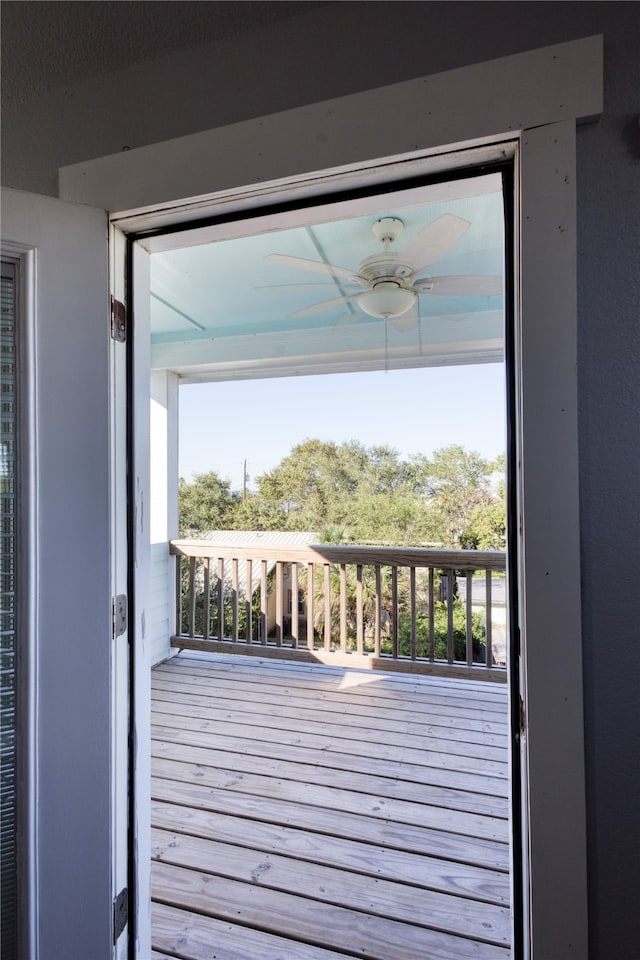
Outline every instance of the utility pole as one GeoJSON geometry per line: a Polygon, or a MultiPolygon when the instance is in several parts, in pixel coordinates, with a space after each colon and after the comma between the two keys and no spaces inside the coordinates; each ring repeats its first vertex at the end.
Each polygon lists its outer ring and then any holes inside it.
{"type": "Polygon", "coordinates": [[[243,462],[243,501],[246,500],[247,494],[247,483],[250,478],[247,472],[247,461],[246,458],[243,462]]]}

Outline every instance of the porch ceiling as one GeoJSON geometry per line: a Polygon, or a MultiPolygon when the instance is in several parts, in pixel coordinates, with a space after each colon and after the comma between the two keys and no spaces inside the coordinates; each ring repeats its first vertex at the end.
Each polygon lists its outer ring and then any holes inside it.
{"type": "Polygon", "coordinates": [[[502,276],[504,271],[503,203],[500,174],[489,174],[394,192],[378,198],[324,206],[278,216],[249,220],[226,231],[218,225],[208,232],[200,227],[191,244],[188,233],[179,235],[175,248],[151,255],[151,324],[153,369],[172,369],[187,381],[358,369],[494,361],[503,359],[504,300],[502,296],[458,296],[422,294],[418,299],[418,320],[410,330],[397,329],[391,322],[365,314],[356,301],[336,304],[298,318],[291,315],[309,306],[358,292],[348,281],[265,259],[273,253],[343,266],[355,274],[363,258],[384,252],[371,227],[381,217],[394,216],[404,223],[403,232],[392,248],[400,252],[424,227],[448,212],[471,222],[467,232],[445,255],[420,272],[420,278],[468,274],[502,276]]]}

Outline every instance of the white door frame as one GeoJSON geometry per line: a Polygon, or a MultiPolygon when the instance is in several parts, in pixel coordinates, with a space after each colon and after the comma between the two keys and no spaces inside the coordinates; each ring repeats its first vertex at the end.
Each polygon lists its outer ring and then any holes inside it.
{"type": "Polygon", "coordinates": [[[60,173],[61,194],[67,198],[108,208],[121,229],[131,234],[191,220],[272,205],[279,200],[321,195],[349,182],[359,187],[397,178],[400,169],[449,170],[477,161],[479,149],[490,159],[500,155],[501,143],[515,146],[517,207],[516,376],[519,631],[525,724],[522,740],[524,819],[525,956],[556,959],[587,956],[587,906],[577,439],[575,122],[595,117],[602,111],[602,39],[595,36],[354,95],[64,168],[60,173]]]}

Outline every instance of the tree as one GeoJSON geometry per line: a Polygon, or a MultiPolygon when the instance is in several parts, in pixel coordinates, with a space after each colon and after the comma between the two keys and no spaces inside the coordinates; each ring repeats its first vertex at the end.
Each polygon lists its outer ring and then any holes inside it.
{"type": "Polygon", "coordinates": [[[190,531],[202,531],[234,527],[234,514],[241,496],[230,488],[230,481],[219,478],[215,470],[195,475],[192,484],[180,478],[178,487],[179,497],[179,518],[181,536],[190,531]]]}
{"type": "Polygon", "coordinates": [[[493,461],[454,445],[436,451],[432,458],[420,455],[404,461],[394,449],[384,445],[368,447],[356,440],[340,443],[308,439],[294,446],[276,467],[257,478],[258,491],[243,498],[236,492],[232,492],[228,481],[220,479],[214,471],[196,476],[192,484],[180,480],[180,507],[181,529],[195,531],[216,528],[255,530],[314,530],[322,542],[346,543],[365,542],[404,546],[438,543],[448,547],[503,548],[505,532],[504,481],[504,458],[493,461]]]}
{"type": "Polygon", "coordinates": [[[483,545],[500,546],[504,545],[504,485],[496,488],[495,477],[504,466],[503,457],[494,461],[488,460],[475,451],[466,451],[461,445],[452,445],[436,451],[431,460],[421,455],[413,459],[417,487],[423,494],[430,508],[439,539],[448,547],[471,546],[482,541],[483,545]]]}

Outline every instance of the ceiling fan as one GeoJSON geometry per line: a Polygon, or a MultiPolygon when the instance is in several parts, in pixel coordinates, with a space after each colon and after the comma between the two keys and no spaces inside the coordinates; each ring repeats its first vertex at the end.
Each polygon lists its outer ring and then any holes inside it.
{"type": "Polygon", "coordinates": [[[493,296],[502,294],[502,278],[498,276],[474,275],[450,276],[419,276],[433,263],[439,260],[453,248],[471,226],[469,221],[451,214],[444,214],[424,228],[398,252],[390,248],[404,230],[404,223],[396,217],[383,217],[372,225],[373,234],[383,246],[383,251],[365,258],[355,271],[342,266],[275,253],[266,255],[266,259],[287,266],[329,276],[342,292],[341,296],[310,305],[291,314],[291,318],[299,318],[346,303],[354,302],[368,315],[390,321],[400,331],[413,329],[420,322],[415,309],[420,295],[477,296],[493,296]],[[347,292],[348,287],[355,287],[354,292],[347,292]]]}

